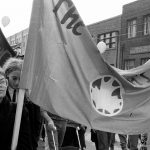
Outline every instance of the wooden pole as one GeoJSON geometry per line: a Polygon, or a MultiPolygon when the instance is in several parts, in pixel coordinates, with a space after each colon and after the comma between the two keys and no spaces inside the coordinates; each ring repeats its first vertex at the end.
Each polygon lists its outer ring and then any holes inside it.
{"type": "Polygon", "coordinates": [[[53,129],[51,132],[52,134],[54,146],[54,149],[57,150],[56,147],[55,139],[53,129]]]}
{"type": "Polygon", "coordinates": [[[79,149],[81,149],[81,145],[80,141],[79,132],[78,132],[80,128],[78,126],[76,129],[77,138],[78,138],[79,149]]]}
{"type": "Polygon", "coordinates": [[[18,102],[17,100],[17,105],[15,119],[13,133],[12,142],[11,146],[11,150],[16,150],[18,141],[19,132],[20,128],[20,124],[22,115],[22,111],[23,107],[24,99],[25,90],[21,89],[19,89],[19,92],[17,96],[18,102]]]}

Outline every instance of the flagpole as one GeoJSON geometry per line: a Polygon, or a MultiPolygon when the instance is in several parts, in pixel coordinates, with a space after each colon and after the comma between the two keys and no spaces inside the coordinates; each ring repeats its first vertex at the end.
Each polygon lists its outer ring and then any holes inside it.
{"type": "Polygon", "coordinates": [[[24,101],[24,97],[25,91],[24,89],[19,89],[19,92],[17,96],[18,102],[17,100],[17,105],[15,119],[13,133],[12,141],[11,146],[11,150],[16,150],[17,146],[19,133],[20,127],[21,118],[22,114],[22,110],[24,101]]]}
{"type": "Polygon", "coordinates": [[[55,139],[54,135],[53,130],[51,131],[54,144],[54,150],[56,150],[56,146],[55,139]]]}

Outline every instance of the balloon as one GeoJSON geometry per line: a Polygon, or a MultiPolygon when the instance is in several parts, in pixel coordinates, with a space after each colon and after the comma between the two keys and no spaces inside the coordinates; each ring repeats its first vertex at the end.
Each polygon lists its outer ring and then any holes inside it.
{"type": "Polygon", "coordinates": [[[97,47],[100,53],[104,53],[106,49],[106,44],[102,41],[100,41],[97,45],[97,47]]]}
{"type": "Polygon", "coordinates": [[[4,16],[1,20],[2,25],[5,27],[10,23],[10,18],[8,16],[4,16]]]}

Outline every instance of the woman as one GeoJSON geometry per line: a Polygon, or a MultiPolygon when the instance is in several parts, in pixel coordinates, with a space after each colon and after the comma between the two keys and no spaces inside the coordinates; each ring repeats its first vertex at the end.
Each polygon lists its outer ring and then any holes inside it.
{"type": "MultiPolygon", "coordinates": [[[[16,97],[16,93],[18,92],[19,88],[20,76],[22,68],[23,62],[23,60],[18,58],[9,58],[5,63],[3,66],[3,68],[5,72],[6,77],[8,81],[8,83],[7,94],[6,94],[9,98],[11,102],[17,102],[16,97]]],[[[29,119],[31,131],[31,135],[33,150],[36,150],[38,146],[38,141],[40,136],[40,132],[42,124],[42,121],[40,113],[40,107],[32,103],[27,96],[27,92],[25,95],[24,103],[24,107],[28,110],[29,114],[29,119]]]]}
{"type": "MultiPolygon", "coordinates": [[[[15,117],[16,109],[16,103],[11,103],[9,98],[6,96],[6,92],[8,83],[7,79],[5,77],[4,72],[1,67],[0,70],[0,149],[7,150],[11,150],[11,146],[13,131],[15,117]]],[[[32,145],[31,141],[30,128],[29,124],[28,111],[25,109],[23,109],[21,122],[19,135],[18,139],[17,150],[32,150],[32,145]]]]}

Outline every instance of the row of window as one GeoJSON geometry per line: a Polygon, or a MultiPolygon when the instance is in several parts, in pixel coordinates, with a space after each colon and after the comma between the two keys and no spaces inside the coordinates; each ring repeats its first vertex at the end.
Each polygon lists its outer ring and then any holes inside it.
{"type": "MultiPolygon", "coordinates": [[[[135,64],[135,59],[129,59],[131,60],[126,60],[124,61],[125,65],[124,63],[125,69],[126,70],[128,70],[136,67],[135,64]]],[[[148,56],[147,58],[141,58],[140,66],[141,65],[145,63],[149,60],[148,56]]]]}
{"type": "Polygon", "coordinates": [[[9,41],[7,41],[11,44],[9,45],[14,45],[19,43],[26,42],[28,37],[28,35],[24,35],[24,36],[17,38],[12,39],[9,41]]]}
{"type": "MultiPolygon", "coordinates": [[[[132,38],[137,36],[137,27],[138,23],[137,25],[137,19],[131,19],[133,20],[128,20],[127,25],[128,32],[127,30],[128,34],[128,38],[132,38]]],[[[147,35],[150,34],[150,15],[146,15],[145,17],[144,15],[143,22],[143,35],[147,35]]]]}
{"type": "MultiPolygon", "coordinates": [[[[117,40],[118,32],[108,32],[110,33],[98,34],[97,37],[97,43],[101,41],[105,42],[108,50],[110,48],[115,48],[117,44],[117,40]]],[[[137,19],[130,19],[132,20],[128,20],[127,23],[127,36],[128,38],[132,38],[137,36],[137,19]]],[[[143,25],[143,35],[149,35],[150,33],[150,15],[146,15],[145,17],[144,15],[143,22],[144,22],[143,25]]]]}
{"type": "Polygon", "coordinates": [[[97,43],[99,43],[101,41],[105,42],[106,46],[107,49],[111,48],[115,48],[117,43],[117,36],[118,32],[108,32],[110,33],[99,34],[97,37],[97,43]]]}

